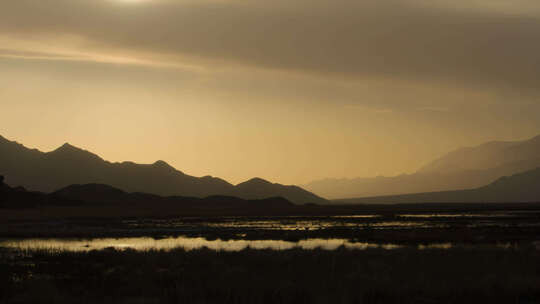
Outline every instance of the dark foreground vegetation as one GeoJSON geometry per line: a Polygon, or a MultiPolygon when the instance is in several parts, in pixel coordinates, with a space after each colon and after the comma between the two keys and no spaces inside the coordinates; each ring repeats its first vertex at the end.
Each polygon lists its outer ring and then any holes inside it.
{"type": "Polygon", "coordinates": [[[219,252],[206,249],[191,251],[184,250],[139,252],[131,250],[118,251],[113,249],[80,253],[44,251],[21,252],[1,250],[0,277],[0,303],[296,303],[538,303],[540,299],[540,254],[535,248],[505,249],[491,247],[461,248],[420,250],[409,249],[389,250],[373,249],[362,251],[341,248],[334,251],[293,249],[285,251],[257,250],[246,249],[240,252],[219,252]]]}

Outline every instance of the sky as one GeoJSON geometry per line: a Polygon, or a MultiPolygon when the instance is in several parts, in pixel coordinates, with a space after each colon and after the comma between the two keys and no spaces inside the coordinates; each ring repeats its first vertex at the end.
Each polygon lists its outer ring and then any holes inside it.
{"type": "Polygon", "coordinates": [[[540,135],[540,0],[272,0],[4,0],[0,5],[0,135],[43,151],[51,151],[66,142],[91,151],[110,161],[132,161],[147,163],[164,160],[185,173],[197,176],[212,175],[237,183],[255,176],[286,184],[300,184],[327,177],[348,178],[411,173],[428,162],[458,147],[474,145],[493,140],[518,140],[540,135]]]}

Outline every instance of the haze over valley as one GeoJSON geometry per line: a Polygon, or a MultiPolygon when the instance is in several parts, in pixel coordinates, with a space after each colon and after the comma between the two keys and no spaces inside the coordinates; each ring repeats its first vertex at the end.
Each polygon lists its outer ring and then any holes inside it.
{"type": "Polygon", "coordinates": [[[494,141],[471,147],[460,148],[428,163],[412,174],[406,174],[389,177],[358,178],[354,179],[325,179],[312,182],[303,186],[308,190],[330,199],[376,196],[422,192],[468,189],[484,186],[504,176],[512,175],[540,167],[540,135],[530,139],[522,141],[494,141]]]}

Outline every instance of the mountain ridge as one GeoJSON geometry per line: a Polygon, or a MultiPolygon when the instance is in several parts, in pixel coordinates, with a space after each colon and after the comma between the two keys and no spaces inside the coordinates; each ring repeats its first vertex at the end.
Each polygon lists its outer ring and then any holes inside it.
{"type": "Polygon", "coordinates": [[[14,185],[21,185],[29,189],[50,193],[72,184],[106,184],[127,192],[140,192],[168,196],[206,197],[214,195],[222,195],[238,197],[244,199],[260,199],[280,196],[290,201],[298,204],[313,203],[328,203],[324,199],[299,187],[293,187],[267,182],[272,187],[266,186],[263,191],[254,190],[242,183],[234,185],[220,178],[210,176],[198,177],[188,175],[170,165],[163,160],[159,160],[151,164],[139,164],[127,161],[123,162],[110,162],[103,159],[98,155],[67,143],[50,152],[42,152],[36,149],[30,149],[14,141],[10,141],[2,137],[0,141],[0,173],[10,177],[10,182],[14,185]]]}
{"type": "Polygon", "coordinates": [[[418,203],[475,203],[479,202],[484,203],[509,202],[540,202],[540,167],[509,176],[504,176],[489,184],[478,188],[461,190],[419,193],[385,196],[370,197],[336,200],[335,202],[354,204],[364,204],[368,203],[379,204],[418,203]]]}
{"type": "MultiPolygon", "coordinates": [[[[114,207],[128,211],[133,207],[146,213],[159,212],[159,208],[148,209],[148,207],[165,207],[174,212],[190,211],[219,210],[233,209],[237,210],[259,208],[258,210],[287,210],[295,205],[281,197],[272,197],[256,200],[247,200],[235,197],[214,195],[203,198],[172,196],[168,197],[145,193],[129,193],[106,184],[73,184],[48,194],[34,191],[29,191],[20,187],[12,188],[3,182],[4,177],[0,175],[0,209],[25,209],[49,207],[83,207],[92,207],[103,208],[114,207]]],[[[77,212],[70,210],[69,212],[77,212]]]]}
{"type": "Polygon", "coordinates": [[[393,195],[412,193],[468,189],[477,188],[490,183],[502,176],[511,175],[540,166],[540,136],[536,136],[522,141],[493,141],[470,147],[464,147],[454,150],[427,164],[414,173],[388,177],[359,178],[351,179],[329,179],[314,181],[302,186],[306,189],[320,195],[333,199],[393,195]]]}

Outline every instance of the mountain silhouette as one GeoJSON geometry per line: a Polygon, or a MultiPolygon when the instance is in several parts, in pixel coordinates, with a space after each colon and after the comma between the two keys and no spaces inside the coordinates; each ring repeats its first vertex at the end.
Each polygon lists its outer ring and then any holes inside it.
{"type": "Polygon", "coordinates": [[[525,169],[532,169],[540,164],[540,135],[526,141],[506,142],[499,142],[501,141],[490,142],[474,147],[461,148],[457,150],[453,151],[421,168],[418,173],[447,173],[459,171],[476,170],[487,170],[499,167],[514,167],[518,168],[529,167],[525,169]]]}
{"type": "Polygon", "coordinates": [[[151,164],[138,164],[131,162],[112,163],[105,160],[93,153],[76,147],[67,143],[52,152],[44,152],[34,149],[29,149],[20,144],[6,139],[0,136],[0,173],[9,176],[10,185],[21,185],[29,189],[49,193],[73,184],[101,184],[108,185],[130,193],[137,192],[150,193],[162,196],[206,197],[216,195],[233,196],[245,199],[259,199],[277,197],[282,197],[297,204],[314,203],[326,203],[326,200],[298,187],[270,183],[259,179],[258,183],[247,182],[235,186],[220,178],[209,176],[199,178],[185,174],[161,160],[151,164]]]}
{"type": "MultiPolygon", "coordinates": [[[[119,202],[130,202],[127,198],[127,193],[121,190],[108,185],[98,184],[86,184],[84,185],[71,185],[61,189],[52,193],[52,195],[57,197],[77,200],[85,202],[98,202],[102,203],[119,202]]],[[[159,198],[155,194],[153,198],[159,198]]]]}
{"type": "Polygon", "coordinates": [[[510,142],[490,142],[474,147],[461,148],[451,152],[419,169],[416,173],[389,177],[360,178],[352,179],[330,179],[315,181],[303,186],[308,190],[320,195],[330,198],[341,198],[392,195],[412,193],[467,189],[477,188],[492,182],[502,176],[506,176],[540,167],[540,135],[529,140],[510,142]]]}
{"type": "Polygon", "coordinates": [[[260,199],[245,200],[240,198],[221,195],[215,195],[203,198],[174,196],[165,197],[153,194],[143,193],[129,193],[108,185],[98,184],[87,184],[83,185],[71,185],[49,194],[54,197],[67,200],[98,204],[144,204],[151,205],[157,203],[173,203],[185,207],[211,207],[213,206],[221,208],[226,207],[238,207],[240,206],[251,207],[264,205],[274,207],[288,207],[294,205],[286,199],[279,197],[275,197],[260,199]]]}
{"type": "Polygon", "coordinates": [[[73,201],[69,199],[60,199],[35,191],[28,191],[23,187],[20,186],[13,188],[4,183],[4,177],[0,175],[0,208],[29,208],[46,205],[71,206],[80,205],[80,202],[73,201]]]}
{"type": "Polygon", "coordinates": [[[285,186],[280,184],[272,183],[260,178],[255,178],[239,184],[235,188],[235,194],[240,197],[244,196],[253,199],[262,199],[268,197],[267,193],[271,193],[275,196],[286,198],[291,201],[296,202],[300,201],[305,202],[311,202],[313,203],[322,202],[319,197],[297,186],[291,186],[293,185],[285,186]]]}
{"type": "Polygon", "coordinates": [[[338,202],[355,204],[362,203],[447,203],[470,202],[481,202],[485,203],[500,202],[540,202],[540,168],[538,168],[510,176],[504,176],[485,186],[473,189],[410,194],[389,196],[370,197],[340,200],[338,202]]]}
{"type": "Polygon", "coordinates": [[[151,214],[162,206],[175,212],[190,210],[222,210],[226,209],[251,210],[255,208],[268,211],[279,209],[287,210],[294,205],[283,197],[274,197],[261,199],[249,200],[228,196],[211,196],[204,198],[174,196],[166,197],[144,193],[129,193],[108,185],[98,184],[71,185],[49,194],[27,190],[21,187],[13,188],[3,183],[3,177],[0,176],[0,208],[21,209],[52,206],[73,207],[117,207],[121,210],[137,208],[145,214],[151,214]]]}

